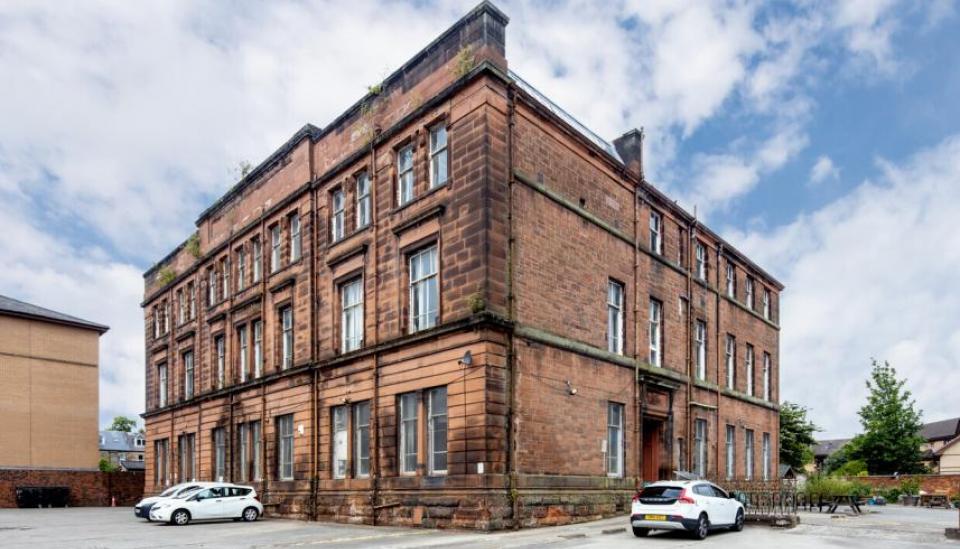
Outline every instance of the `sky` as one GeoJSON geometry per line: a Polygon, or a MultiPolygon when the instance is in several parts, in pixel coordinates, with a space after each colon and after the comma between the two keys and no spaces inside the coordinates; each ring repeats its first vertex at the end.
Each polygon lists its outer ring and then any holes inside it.
{"type": "MultiPolygon", "coordinates": [[[[508,14],[507,57],[511,68],[608,141],[633,128],[644,128],[646,177],[786,284],[781,303],[781,397],[808,407],[824,438],[855,435],[872,358],[889,361],[904,378],[926,420],[960,416],[960,294],[955,285],[960,266],[960,236],[953,224],[960,214],[960,6],[956,1],[798,0],[794,2],[623,0],[592,2],[553,0],[495,1],[508,14]]],[[[101,341],[101,424],[118,414],[139,415],[144,399],[143,271],[189,236],[199,213],[236,182],[241,162],[257,164],[307,122],[324,126],[476,4],[472,1],[107,1],[71,2],[6,0],[0,10],[0,293],[111,326],[101,341]]]]}

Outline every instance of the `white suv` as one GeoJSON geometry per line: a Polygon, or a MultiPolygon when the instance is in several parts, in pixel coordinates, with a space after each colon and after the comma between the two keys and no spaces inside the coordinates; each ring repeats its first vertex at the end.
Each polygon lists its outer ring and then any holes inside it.
{"type": "Polygon", "coordinates": [[[216,483],[213,485],[176,497],[159,500],[150,509],[150,519],[154,521],[167,522],[176,525],[185,525],[194,520],[225,519],[243,520],[249,522],[255,521],[263,512],[263,506],[257,498],[256,490],[249,486],[241,486],[228,483],[216,483]]]}
{"type": "Polygon", "coordinates": [[[631,525],[635,536],[640,537],[646,536],[650,530],[660,529],[669,530],[685,530],[692,533],[696,539],[705,539],[710,529],[727,528],[734,531],[742,531],[744,523],[744,509],[742,504],[722,489],[709,482],[703,481],[660,481],[644,487],[633,499],[631,511],[631,525]]]}

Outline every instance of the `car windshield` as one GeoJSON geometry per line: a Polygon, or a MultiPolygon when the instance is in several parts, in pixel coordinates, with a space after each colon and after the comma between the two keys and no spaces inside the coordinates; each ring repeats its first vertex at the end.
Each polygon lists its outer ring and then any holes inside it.
{"type": "Polygon", "coordinates": [[[185,490],[179,494],[174,497],[177,499],[182,499],[192,495],[198,491],[201,487],[191,487],[185,490]]]}
{"type": "Polygon", "coordinates": [[[640,495],[641,498],[650,497],[675,498],[679,497],[682,491],[682,487],[668,486],[648,486],[643,489],[640,495]]]}
{"type": "Polygon", "coordinates": [[[159,497],[172,497],[175,493],[176,491],[180,489],[180,486],[176,486],[169,488],[161,493],[159,497]]]}

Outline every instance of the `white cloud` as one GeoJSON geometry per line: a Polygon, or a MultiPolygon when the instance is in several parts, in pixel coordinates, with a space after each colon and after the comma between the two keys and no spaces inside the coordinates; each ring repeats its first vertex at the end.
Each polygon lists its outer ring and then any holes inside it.
{"type": "Polygon", "coordinates": [[[956,273],[960,271],[960,240],[954,228],[960,205],[960,136],[955,136],[899,165],[881,162],[878,181],[865,181],[850,194],[787,225],[769,231],[741,233],[728,231],[738,246],[760,264],[770,266],[786,285],[782,303],[782,398],[812,406],[814,419],[827,430],[826,435],[850,435],[858,429],[856,411],[863,403],[870,358],[887,359],[909,380],[908,385],[929,420],[956,416],[955,396],[960,390],[960,377],[944,374],[956,371],[960,340],[960,294],[954,291],[956,273]]]}
{"type": "Polygon", "coordinates": [[[838,179],[840,174],[840,169],[835,166],[831,158],[825,155],[821,155],[817,159],[811,169],[810,176],[811,183],[818,184],[828,179],[838,179]]]}

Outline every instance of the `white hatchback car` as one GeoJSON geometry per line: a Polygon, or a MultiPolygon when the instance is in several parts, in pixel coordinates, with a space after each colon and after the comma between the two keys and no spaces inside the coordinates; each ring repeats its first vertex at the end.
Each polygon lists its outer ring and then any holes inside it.
{"type": "Polygon", "coordinates": [[[143,499],[134,506],[134,513],[136,517],[142,518],[150,520],[149,514],[151,509],[154,504],[162,499],[177,497],[197,490],[203,488],[217,485],[217,483],[211,482],[204,482],[192,481],[178,484],[170,487],[157,496],[148,497],[143,499]]]}
{"type": "Polygon", "coordinates": [[[707,481],[659,481],[643,488],[633,499],[631,511],[631,525],[635,536],[640,537],[646,536],[650,530],[687,530],[697,539],[704,539],[711,529],[727,528],[734,531],[742,531],[744,523],[744,509],[742,504],[722,489],[707,481]]]}
{"type": "Polygon", "coordinates": [[[263,514],[263,508],[253,487],[224,483],[214,483],[214,485],[177,497],[160,500],[153,505],[150,511],[150,519],[154,521],[168,522],[175,525],[185,525],[194,520],[228,519],[243,520],[251,523],[263,514]]]}

